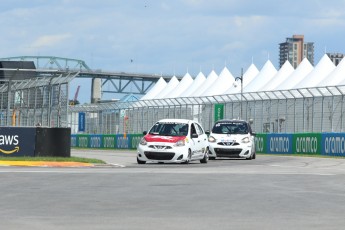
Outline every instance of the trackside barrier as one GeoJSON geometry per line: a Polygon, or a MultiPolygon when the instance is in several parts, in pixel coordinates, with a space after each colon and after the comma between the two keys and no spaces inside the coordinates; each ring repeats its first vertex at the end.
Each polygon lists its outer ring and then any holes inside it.
{"type": "Polygon", "coordinates": [[[11,157],[21,157],[25,156],[34,157],[70,157],[70,146],[75,145],[75,140],[71,138],[71,132],[70,128],[60,128],[38,127],[0,127],[0,156],[11,157]],[[74,143],[71,143],[72,139],[74,143]]]}
{"type": "Polygon", "coordinates": [[[116,145],[116,135],[102,135],[102,148],[109,149],[115,149],[116,145]]]}
{"type": "Polygon", "coordinates": [[[321,153],[322,155],[333,156],[345,156],[345,133],[323,133],[322,137],[322,141],[323,145],[322,146],[321,153]]]}
{"type": "Polygon", "coordinates": [[[123,134],[109,135],[103,135],[99,134],[95,135],[91,134],[72,134],[71,137],[71,147],[87,148],[120,149],[136,149],[140,141],[143,136],[143,134],[127,134],[125,137],[123,134]]]}
{"type": "Polygon", "coordinates": [[[321,153],[323,144],[322,139],[322,133],[298,133],[293,135],[293,153],[308,154],[314,154],[320,155],[321,153]]]}
{"type": "MultiPolygon", "coordinates": [[[[345,156],[345,133],[257,133],[255,139],[257,153],[280,154],[307,154],[333,156],[345,156]]],[[[123,134],[111,135],[98,135],[76,134],[71,134],[71,147],[90,148],[119,149],[136,149],[143,135],[141,134],[127,134],[125,138],[123,134]]]]}
{"type": "Polygon", "coordinates": [[[256,153],[283,154],[307,154],[333,156],[345,156],[345,133],[296,133],[292,134],[282,133],[270,133],[268,134],[257,134],[255,138],[256,148],[256,153]]]}
{"type": "Polygon", "coordinates": [[[130,139],[129,134],[125,135],[121,134],[117,134],[116,137],[116,148],[119,149],[129,149],[129,141],[130,139]]]}

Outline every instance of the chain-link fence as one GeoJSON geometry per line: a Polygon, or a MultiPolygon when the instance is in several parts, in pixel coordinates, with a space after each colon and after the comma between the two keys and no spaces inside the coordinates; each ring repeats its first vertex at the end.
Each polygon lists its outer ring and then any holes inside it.
{"type": "Polygon", "coordinates": [[[113,134],[124,133],[135,134],[147,130],[158,120],[166,118],[180,118],[191,119],[199,121],[203,126],[207,130],[211,129],[215,121],[220,118],[235,119],[243,119],[250,122],[255,132],[262,133],[269,133],[273,132],[280,133],[313,132],[344,132],[344,104],[345,86],[335,86],[333,87],[325,87],[302,89],[235,94],[199,97],[156,99],[150,100],[143,100],[136,102],[122,102],[86,105],[71,106],[69,110],[69,122],[72,129],[72,133],[80,133],[78,129],[79,125],[78,114],[81,113],[85,114],[85,129],[82,133],[95,134],[113,134]],[[218,117],[216,109],[221,105],[222,111],[221,116],[218,117]]]}
{"type": "MultiPolygon", "coordinates": [[[[0,126],[19,126],[23,127],[30,126],[61,127],[68,127],[67,117],[68,111],[68,84],[77,74],[76,72],[64,73],[58,73],[55,71],[40,71],[32,70],[31,74],[26,74],[25,79],[1,79],[0,86],[0,126]]],[[[9,71],[15,71],[19,72],[21,70],[6,70],[9,71]]]]}

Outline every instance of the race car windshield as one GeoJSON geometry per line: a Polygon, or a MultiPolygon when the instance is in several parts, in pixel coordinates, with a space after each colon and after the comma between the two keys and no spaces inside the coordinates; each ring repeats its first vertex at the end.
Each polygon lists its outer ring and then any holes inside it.
{"type": "Polygon", "coordinates": [[[152,128],[149,133],[149,134],[153,135],[170,136],[187,136],[188,132],[188,124],[180,123],[156,123],[152,128]]]}
{"type": "Polygon", "coordinates": [[[243,123],[234,122],[230,123],[216,123],[212,130],[212,133],[221,134],[247,134],[248,132],[248,127],[246,123],[243,123]]]}

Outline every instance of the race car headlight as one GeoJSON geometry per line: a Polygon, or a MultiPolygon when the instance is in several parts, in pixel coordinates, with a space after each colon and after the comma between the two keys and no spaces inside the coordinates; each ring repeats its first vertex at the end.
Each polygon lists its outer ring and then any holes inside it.
{"type": "Polygon", "coordinates": [[[209,136],[208,141],[211,142],[216,142],[216,140],[213,136],[209,136]]]}
{"type": "Polygon", "coordinates": [[[174,145],[175,146],[185,146],[185,140],[181,140],[177,141],[174,145]]]}
{"type": "Polygon", "coordinates": [[[251,140],[247,137],[246,137],[242,139],[242,143],[249,143],[250,141],[251,140]]]}
{"type": "Polygon", "coordinates": [[[144,136],[140,141],[140,145],[146,145],[147,143],[146,139],[145,138],[144,136]]]}

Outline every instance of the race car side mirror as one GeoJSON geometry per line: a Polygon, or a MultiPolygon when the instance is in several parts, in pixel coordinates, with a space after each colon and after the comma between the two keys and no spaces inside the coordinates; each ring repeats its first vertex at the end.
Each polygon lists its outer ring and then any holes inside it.
{"type": "Polygon", "coordinates": [[[194,133],[190,136],[193,138],[198,138],[198,134],[194,133]]]}

